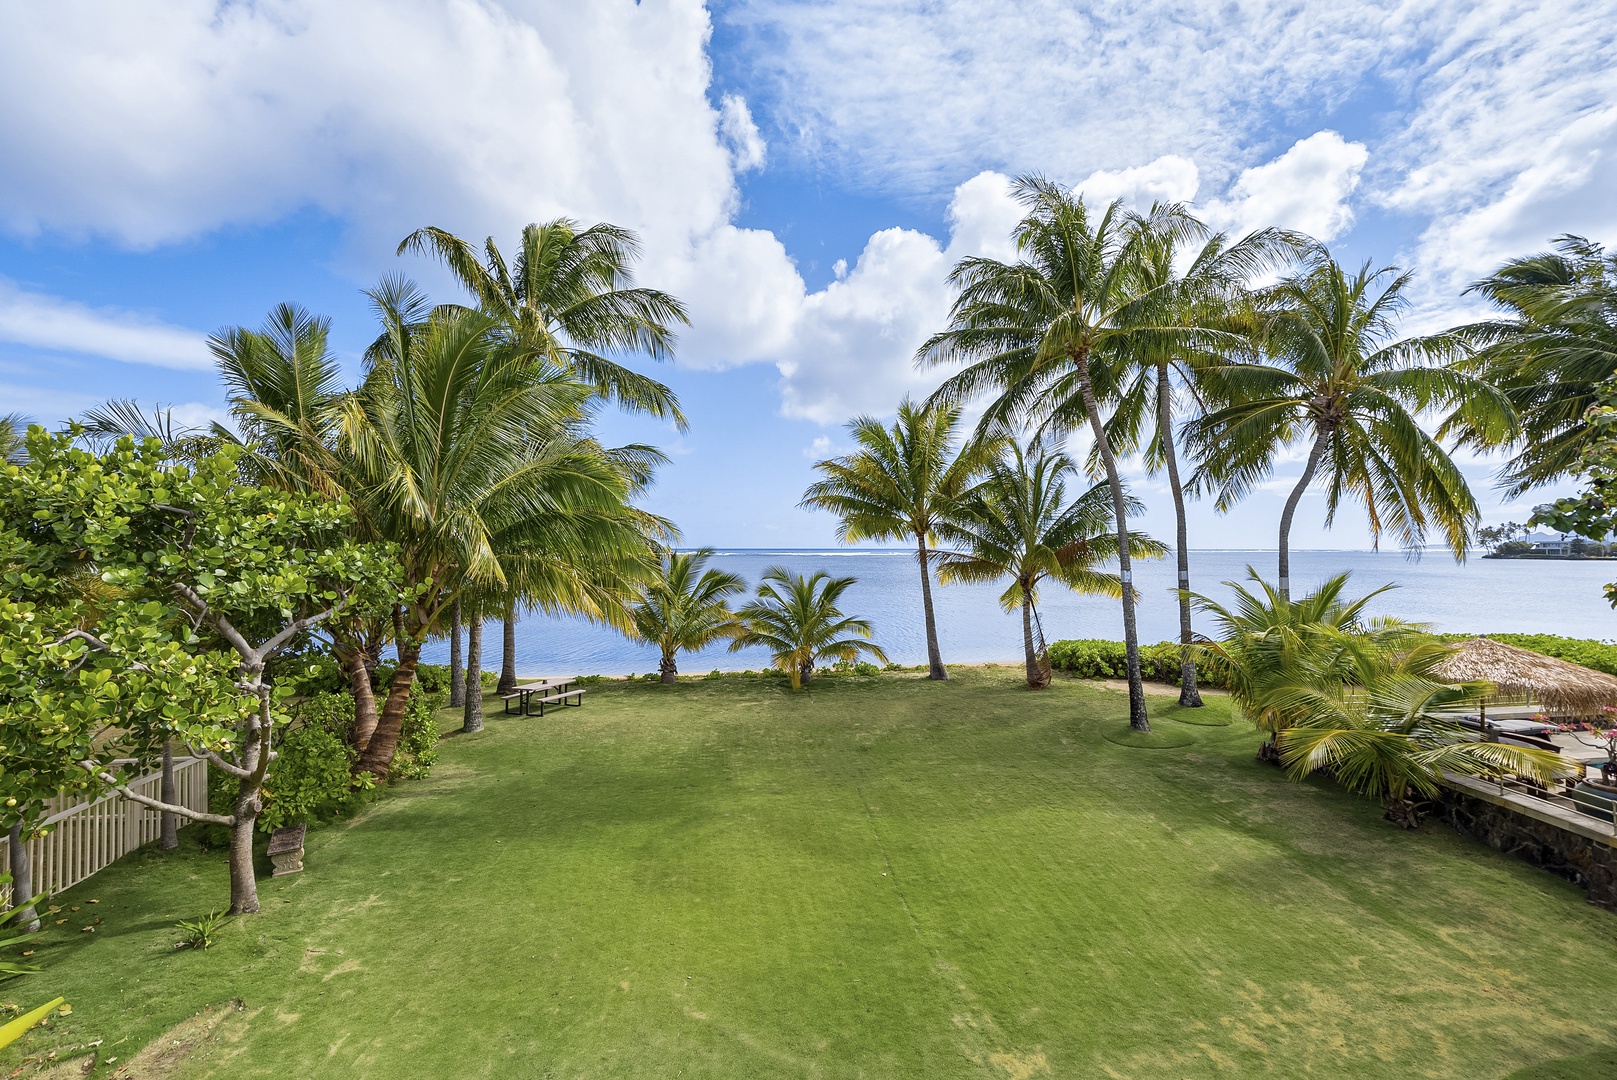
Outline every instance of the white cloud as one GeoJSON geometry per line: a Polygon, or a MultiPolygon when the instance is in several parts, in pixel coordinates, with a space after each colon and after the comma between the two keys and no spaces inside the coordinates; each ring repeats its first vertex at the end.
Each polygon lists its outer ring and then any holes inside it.
{"type": "Polygon", "coordinates": [[[1104,205],[1121,198],[1131,209],[1144,211],[1155,203],[1180,202],[1188,203],[1194,199],[1199,187],[1199,170],[1192,160],[1172,153],[1161,157],[1145,165],[1118,170],[1097,170],[1074,187],[1087,201],[1104,205]]]}
{"type": "Polygon", "coordinates": [[[827,436],[818,436],[812,440],[809,446],[803,449],[804,456],[814,460],[823,460],[831,455],[832,445],[831,439],[827,436]]]}
{"type": "Polygon", "coordinates": [[[733,164],[736,172],[744,172],[760,168],[765,164],[767,147],[754,122],[745,100],[738,95],[728,94],[721,99],[720,110],[719,131],[730,150],[733,164]]]}
{"type": "Polygon", "coordinates": [[[1272,161],[1244,170],[1233,185],[1227,198],[1210,202],[1204,210],[1210,223],[1238,234],[1269,226],[1298,230],[1326,242],[1335,238],[1350,228],[1354,216],[1347,200],[1356,188],[1370,152],[1363,143],[1347,141],[1335,131],[1322,131],[1301,140],[1272,161]]]}
{"type": "Polygon", "coordinates": [[[119,361],[180,369],[209,370],[213,362],[203,334],[137,314],[113,309],[96,309],[43,294],[19,289],[12,283],[0,278],[0,341],[54,351],[104,357],[119,361]]]}

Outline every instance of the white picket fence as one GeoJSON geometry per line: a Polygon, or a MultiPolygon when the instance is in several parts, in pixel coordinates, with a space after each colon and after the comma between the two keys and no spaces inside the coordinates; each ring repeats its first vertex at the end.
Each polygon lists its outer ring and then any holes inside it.
{"type": "MultiPolygon", "coordinates": [[[[45,835],[28,841],[34,892],[55,895],[83,881],[131,851],[158,838],[160,831],[160,813],[111,793],[93,801],[65,805],[44,820],[45,835]]],[[[175,803],[197,811],[208,809],[207,760],[187,757],[174,759],[175,803]]],[[[161,797],[161,772],[153,772],[128,785],[136,793],[156,799],[161,797]]],[[[10,866],[9,840],[0,833],[0,871],[10,866]]],[[[10,905],[10,886],[0,886],[0,910],[10,905]]],[[[178,816],[177,824],[184,827],[188,819],[178,816]]]]}

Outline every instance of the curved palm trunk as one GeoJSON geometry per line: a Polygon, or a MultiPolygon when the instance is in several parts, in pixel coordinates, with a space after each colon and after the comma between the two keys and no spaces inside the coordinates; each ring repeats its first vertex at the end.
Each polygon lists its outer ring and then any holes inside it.
{"type": "Polygon", "coordinates": [[[1172,407],[1169,374],[1165,365],[1158,368],[1158,432],[1163,447],[1168,478],[1176,516],[1176,554],[1181,653],[1181,685],[1179,704],[1183,707],[1202,707],[1203,703],[1199,691],[1194,657],[1191,603],[1189,593],[1188,529],[1184,496],[1179,474],[1172,424],[1172,407]]]}
{"type": "Polygon", "coordinates": [[[920,568],[925,630],[929,666],[928,678],[934,680],[947,680],[949,676],[943,664],[937,636],[936,620],[932,594],[928,548],[924,534],[918,534],[918,559],[920,568]]]}
{"type": "Polygon", "coordinates": [[[1129,691],[1129,721],[1131,729],[1149,732],[1150,726],[1146,708],[1139,654],[1126,506],[1123,488],[1112,449],[1105,435],[1087,365],[1087,356],[1081,354],[1074,357],[1078,373],[1083,401],[1105,470],[1113,501],[1119,547],[1118,553],[1120,574],[1123,584],[1122,604],[1123,608],[1126,659],[1129,691]]]}
{"type": "Polygon", "coordinates": [[[517,619],[514,603],[507,606],[503,619],[502,660],[501,674],[498,685],[499,694],[513,693],[517,685],[516,662],[516,623],[517,619]]]}
{"type": "Polygon", "coordinates": [[[452,707],[463,707],[466,703],[466,684],[465,671],[462,665],[462,604],[457,599],[452,606],[450,648],[450,684],[448,704],[452,707]]]}
{"type": "MultiPolygon", "coordinates": [[[[160,786],[160,801],[166,804],[173,805],[177,803],[172,740],[165,740],[163,747],[160,786]]],[[[163,810],[160,814],[160,834],[159,849],[165,851],[172,851],[178,848],[177,830],[178,820],[175,814],[163,810]]]]}
{"type": "Polygon", "coordinates": [[[401,639],[397,644],[399,663],[386,700],[377,721],[375,729],[357,763],[356,771],[369,771],[379,780],[386,780],[398,746],[410,690],[419,661],[419,645],[401,639]]]}
{"type": "Polygon", "coordinates": [[[1318,430],[1301,478],[1288,497],[1280,519],[1278,545],[1278,579],[1277,586],[1282,596],[1289,600],[1290,596],[1289,552],[1289,535],[1296,509],[1303,495],[1313,479],[1331,437],[1331,428],[1321,425],[1318,430]]]}
{"type": "Polygon", "coordinates": [[[659,667],[660,683],[665,684],[674,684],[677,680],[677,665],[675,653],[671,650],[666,650],[662,652],[659,667]]]}
{"type": "Polygon", "coordinates": [[[474,733],[483,730],[484,722],[482,685],[481,678],[483,621],[479,613],[474,608],[470,614],[467,641],[467,660],[463,691],[463,732],[474,733]]]}
{"type": "MultiPolygon", "coordinates": [[[[8,834],[9,870],[12,880],[12,896],[14,902],[21,903],[33,897],[33,883],[31,862],[21,823],[12,824],[8,834]]],[[[16,911],[9,923],[14,927],[30,933],[40,930],[40,923],[36,909],[30,905],[16,911]]]]}
{"type": "Polygon", "coordinates": [[[1032,611],[1032,602],[1030,592],[1024,586],[1022,602],[1022,616],[1025,656],[1025,676],[1028,689],[1044,689],[1048,685],[1041,666],[1038,662],[1037,651],[1033,630],[1032,611]]]}
{"type": "Polygon", "coordinates": [[[356,750],[364,751],[376,729],[378,718],[374,690],[371,683],[370,667],[365,647],[345,640],[334,640],[334,649],[355,701],[355,721],[350,733],[350,742],[356,750]]]}

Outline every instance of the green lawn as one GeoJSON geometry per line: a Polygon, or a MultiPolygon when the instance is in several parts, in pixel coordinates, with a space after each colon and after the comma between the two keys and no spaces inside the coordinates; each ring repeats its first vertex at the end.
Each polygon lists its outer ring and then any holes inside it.
{"type": "Polygon", "coordinates": [[[357,820],[311,833],[304,874],[263,884],[265,914],[230,922],[209,952],[174,951],[172,922],[223,902],[227,884],[220,854],[139,852],[62,899],[81,908],[39,951],[49,973],[0,988],[19,1004],[66,992],[75,1011],[0,1056],[6,1072],[24,1056],[99,1040],[103,1076],[150,1044],[136,1077],[651,1077],[750,1078],[1321,1077],[1588,1078],[1617,1076],[1617,1041],[1606,1008],[1617,980],[1617,916],[1587,906],[1582,891],[1433,824],[1412,835],[1381,824],[1377,807],[1320,784],[1294,785],[1252,759],[1257,737],[1245,727],[1179,723],[1170,698],[1154,699],[1157,746],[1122,744],[1123,697],[1073,682],[1028,694],[1006,668],[936,685],[905,676],[825,680],[798,697],[763,679],[592,687],[588,707],[525,720],[492,714],[485,734],[448,739],[432,779],[400,787],[357,820]]]}

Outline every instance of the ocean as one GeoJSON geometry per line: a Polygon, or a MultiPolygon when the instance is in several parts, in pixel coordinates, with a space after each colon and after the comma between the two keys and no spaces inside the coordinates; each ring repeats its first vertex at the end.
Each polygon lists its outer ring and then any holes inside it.
{"type": "MultiPolygon", "coordinates": [[[[1602,584],[1617,579],[1617,562],[1473,559],[1457,565],[1447,553],[1430,552],[1414,560],[1399,551],[1293,551],[1294,594],[1344,570],[1352,573],[1346,595],[1354,598],[1388,583],[1398,586],[1373,600],[1369,612],[1424,622],[1443,632],[1528,632],[1602,639],[1617,638],[1617,615],[1603,598],[1602,584]]],[[[842,600],[843,613],[867,619],[891,661],[906,665],[926,662],[918,568],[912,551],[859,549],[803,550],[719,549],[710,565],[737,573],[753,586],[767,566],[782,565],[802,574],[820,570],[857,579],[842,600]]],[[[518,623],[517,667],[524,676],[646,673],[657,670],[657,649],[581,619],[528,615],[518,623]]],[[[933,584],[941,651],[946,663],[1017,662],[1022,650],[1019,612],[1005,613],[997,601],[1003,586],[940,586],[933,584]]],[[[1045,583],[1037,604],[1047,638],[1122,638],[1120,601],[1079,594],[1045,583]]],[[[1178,636],[1172,557],[1135,563],[1140,641],[1150,643],[1178,636]]],[[[1273,581],[1276,555],[1272,550],[1208,550],[1191,554],[1191,588],[1223,602],[1230,594],[1221,582],[1245,579],[1249,564],[1273,581]]],[[[723,644],[678,657],[681,674],[768,667],[768,654],[756,648],[733,653],[723,644]]],[[[495,620],[485,630],[484,665],[491,670],[500,665],[500,624],[495,620]]],[[[448,641],[439,639],[423,649],[424,661],[447,662],[448,641]]],[[[1194,628],[1207,634],[1214,628],[1198,614],[1194,628]]]]}

